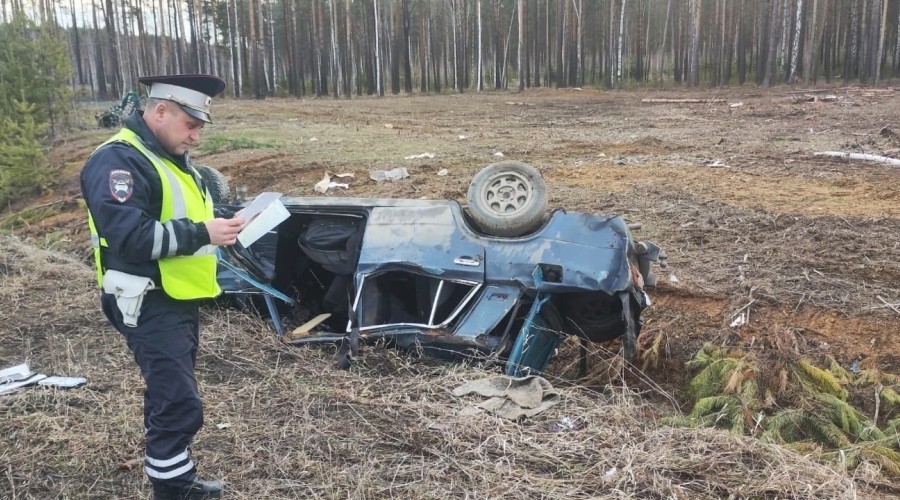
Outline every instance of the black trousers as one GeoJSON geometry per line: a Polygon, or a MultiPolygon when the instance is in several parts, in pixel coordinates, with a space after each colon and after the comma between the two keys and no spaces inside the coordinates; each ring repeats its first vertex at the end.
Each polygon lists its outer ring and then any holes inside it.
{"type": "Polygon", "coordinates": [[[203,410],[194,371],[199,340],[199,308],[196,302],[173,300],[160,290],[152,290],[145,295],[137,327],[125,326],[113,295],[101,293],[101,305],[108,319],[125,338],[143,377],[146,387],[144,394],[144,423],[146,434],[145,471],[152,482],[163,482],[174,486],[189,484],[196,477],[196,468],[190,456],[189,445],[203,423],[203,410]]]}

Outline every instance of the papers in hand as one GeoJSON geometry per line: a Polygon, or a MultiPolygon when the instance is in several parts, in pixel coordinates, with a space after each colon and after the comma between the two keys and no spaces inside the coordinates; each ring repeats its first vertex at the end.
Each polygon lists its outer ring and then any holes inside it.
{"type": "Polygon", "coordinates": [[[269,231],[288,218],[290,214],[280,200],[281,193],[266,192],[259,195],[246,207],[234,215],[244,218],[248,222],[238,235],[238,240],[244,247],[248,247],[269,231]]]}

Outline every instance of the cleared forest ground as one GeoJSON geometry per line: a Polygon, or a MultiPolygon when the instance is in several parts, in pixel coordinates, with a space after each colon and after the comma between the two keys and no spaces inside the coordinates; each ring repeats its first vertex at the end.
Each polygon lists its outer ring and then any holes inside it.
{"type": "MultiPolygon", "coordinates": [[[[792,356],[829,354],[842,364],[900,374],[900,284],[900,167],[824,158],[813,153],[832,150],[899,156],[900,150],[900,90],[847,87],[812,93],[744,88],[689,92],[607,92],[545,89],[526,92],[352,99],[219,101],[195,161],[221,169],[233,186],[307,196],[326,172],[353,173],[349,188],[328,195],[463,199],[472,174],[498,158],[524,160],[542,169],[554,207],[620,215],[643,226],[638,235],[666,248],[670,264],[646,314],[643,338],[664,338],[660,361],[637,380],[609,375],[609,350],[595,350],[589,377],[577,380],[575,345],[565,345],[551,368],[552,381],[564,390],[565,403],[523,424],[459,413],[469,402],[454,399],[448,392],[460,382],[485,375],[479,368],[410,360],[392,351],[371,348],[350,372],[333,371],[329,349],[292,349],[278,344],[264,323],[225,309],[206,308],[199,374],[207,409],[207,425],[194,446],[203,471],[229,479],[237,498],[525,497],[745,497],[872,498],[900,491],[897,481],[869,465],[847,475],[786,450],[718,432],[668,428],[656,419],[679,412],[670,402],[687,380],[683,365],[705,341],[792,356]],[[409,179],[376,184],[370,170],[407,167],[409,179]],[[715,103],[641,103],[642,98],[723,99],[715,103]],[[582,424],[562,432],[554,424],[566,416],[582,424]],[[737,312],[748,313],[749,321],[732,327],[737,312]],[[432,152],[435,158],[405,158],[432,152]]],[[[0,434],[7,437],[0,461],[9,464],[0,497],[124,498],[148,491],[140,470],[118,469],[141,455],[140,378],[121,339],[101,319],[91,286],[84,215],[78,204],[77,170],[88,154],[110,132],[86,129],[55,144],[51,158],[61,169],[60,180],[43,199],[0,213],[3,223],[48,253],[4,237],[0,262],[2,289],[0,368],[28,359],[36,369],[87,376],[90,385],[72,392],[24,391],[0,400],[0,434]]]]}

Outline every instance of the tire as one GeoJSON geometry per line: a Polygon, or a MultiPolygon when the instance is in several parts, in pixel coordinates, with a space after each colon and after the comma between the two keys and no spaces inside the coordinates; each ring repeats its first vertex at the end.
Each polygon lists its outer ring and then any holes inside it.
{"type": "Polygon", "coordinates": [[[480,230],[491,236],[512,237],[525,235],[537,229],[542,224],[547,204],[546,186],[540,172],[532,166],[522,162],[511,160],[489,164],[476,174],[471,181],[467,195],[467,213],[480,230]]]}
{"type": "Polygon", "coordinates": [[[591,292],[568,295],[560,297],[562,305],[561,311],[568,324],[575,325],[571,330],[581,337],[594,342],[604,342],[613,340],[620,337],[625,333],[627,325],[622,310],[622,302],[618,296],[611,296],[602,292],[591,292]]]}
{"type": "Polygon", "coordinates": [[[224,203],[228,201],[230,197],[230,190],[227,180],[221,172],[207,165],[193,165],[200,175],[206,187],[209,192],[214,203],[224,203]]]}

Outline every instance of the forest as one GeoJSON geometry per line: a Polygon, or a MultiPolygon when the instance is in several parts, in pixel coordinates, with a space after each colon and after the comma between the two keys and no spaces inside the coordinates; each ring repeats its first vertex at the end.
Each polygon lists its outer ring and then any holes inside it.
{"type": "Polygon", "coordinates": [[[87,97],[112,100],[137,87],[138,76],[167,73],[214,73],[226,79],[232,97],[378,95],[408,93],[468,92],[495,89],[522,90],[533,87],[622,89],[639,87],[803,84],[809,86],[837,81],[873,84],[900,73],[900,4],[879,0],[0,0],[3,24],[22,13],[66,43],[72,63],[72,87],[87,97]]]}

